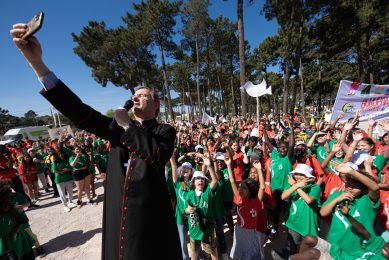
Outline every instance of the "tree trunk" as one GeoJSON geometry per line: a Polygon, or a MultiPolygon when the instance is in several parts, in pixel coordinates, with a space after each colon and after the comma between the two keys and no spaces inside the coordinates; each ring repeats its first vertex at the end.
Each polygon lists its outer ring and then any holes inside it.
{"type": "MultiPolygon", "coordinates": [[[[240,69],[240,85],[242,86],[246,83],[245,74],[245,51],[244,34],[244,30],[243,9],[243,0],[238,0],[238,5],[237,9],[238,15],[238,19],[239,41],[239,47],[240,69]]],[[[247,96],[245,91],[244,89],[240,91],[241,99],[241,116],[245,116],[247,112],[247,96]]]]}
{"type": "MultiPolygon", "coordinates": [[[[167,97],[167,108],[168,108],[166,112],[167,112],[173,121],[174,123],[175,121],[174,115],[171,103],[171,99],[169,86],[167,78],[167,71],[165,62],[164,53],[161,45],[159,45],[159,47],[161,58],[163,74],[164,84],[165,89],[167,97]]],[[[165,106],[166,108],[166,104],[165,102],[165,106]]]]}
{"type": "Polygon", "coordinates": [[[199,77],[200,71],[199,48],[199,41],[198,36],[199,38],[198,32],[196,32],[195,35],[196,54],[196,86],[197,92],[198,108],[199,112],[197,116],[198,116],[199,120],[200,120],[202,109],[200,94],[200,88],[199,77]]]}
{"type": "Polygon", "coordinates": [[[290,70],[289,61],[285,61],[284,73],[284,77],[283,81],[284,85],[283,94],[283,113],[287,113],[288,106],[289,92],[289,86],[290,70]]]}
{"type": "Polygon", "coordinates": [[[300,96],[302,111],[302,112],[305,117],[305,112],[306,112],[305,108],[305,104],[304,89],[304,85],[303,68],[302,59],[300,56],[300,96]]]}
{"type": "Polygon", "coordinates": [[[320,63],[320,61],[319,59],[319,63],[320,69],[319,67],[318,84],[318,96],[317,107],[317,111],[320,118],[321,111],[322,111],[321,107],[322,91],[321,92],[322,88],[322,75],[320,63]]]}
{"type": "Polygon", "coordinates": [[[207,34],[207,70],[207,83],[208,95],[208,99],[209,115],[212,116],[213,116],[212,95],[210,80],[210,61],[209,44],[209,34],[207,34]]]}
{"type": "Polygon", "coordinates": [[[299,71],[298,65],[296,69],[296,74],[294,79],[293,90],[292,96],[290,104],[290,108],[289,112],[291,116],[293,116],[295,111],[295,107],[297,95],[298,85],[298,69],[299,71]]]}

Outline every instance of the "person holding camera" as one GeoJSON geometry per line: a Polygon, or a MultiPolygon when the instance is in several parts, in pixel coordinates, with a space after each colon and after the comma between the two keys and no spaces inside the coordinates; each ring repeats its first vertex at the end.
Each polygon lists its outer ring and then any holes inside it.
{"type": "Polygon", "coordinates": [[[186,197],[185,204],[185,213],[188,214],[188,221],[190,240],[190,255],[191,259],[197,259],[199,249],[203,246],[205,252],[211,255],[212,260],[218,259],[215,237],[215,221],[213,217],[212,203],[213,203],[218,180],[213,167],[208,157],[204,157],[203,161],[206,168],[209,172],[211,177],[211,181],[209,184],[209,179],[205,175],[203,171],[195,171],[191,180],[191,189],[186,197]]]}
{"type": "Polygon", "coordinates": [[[103,211],[102,258],[107,260],[116,259],[153,259],[156,251],[150,250],[150,239],[157,234],[164,234],[164,239],[158,241],[160,247],[167,249],[159,252],[159,258],[164,259],[182,259],[179,237],[165,179],[164,169],[173,152],[176,132],[172,126],[158,123],[156,119],[160,105],[160,100],[158,95],[154,90],[147,87],[139,87],[132,96],[133,105],[131,109],[135,119],[130,119],[127,108],[118,108],[114,114],[114,120],[100,113],[82,102],[45,64],[42,59],[42,49],[38,40],[33,36],[22,40],[23,35],[27,32],[27,24],[18,23],[14,25],[10,32],[16,46],[24,56],[42,83],[44,87],[41,93],[54,107],[73,122],[77,127],[109,141],[111,145],[109,162],[108,162],[103,211]],[[154,221],[157,213],[159,221],[154,221]]]}
{"type": "Polygon", "coordinates": [[[25,193],[22,181],[21,180],[17,175],[17,170],[13,168],[14,161],[11,154],[4,145],[0,145],[0,180],[10,179],[11,183],[11,187],[17,192],[21,193],[28,201],[32,206],[33,207],[35,207],[35,204],[31,204],[31,200],[29,196],[25,193]]]}

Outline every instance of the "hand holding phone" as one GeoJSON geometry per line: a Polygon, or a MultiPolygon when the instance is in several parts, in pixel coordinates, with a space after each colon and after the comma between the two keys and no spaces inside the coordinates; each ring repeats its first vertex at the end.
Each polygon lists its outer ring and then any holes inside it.
{"type": "Polygon", "coordinates": [[[35,33],[41,28],[43,23],[44,14],[43,12],[39,12],[28,22],[27,27],[28,25],[26,32],[21,38],[24,40],[26,39],[35,33]]]}

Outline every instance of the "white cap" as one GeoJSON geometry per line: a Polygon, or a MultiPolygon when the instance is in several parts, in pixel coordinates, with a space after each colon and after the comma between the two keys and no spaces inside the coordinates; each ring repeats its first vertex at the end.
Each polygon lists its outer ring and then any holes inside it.
{"type": "Polygon", "coordinates": [[[195,147],[195,151],[198,152],[198,149],[203,149],[205,148],[201,145],[196,145],[195,147]]]}
{"type": "Polygon", "coordinates": [[[192,182],[195,178],[200,177],[205,179],[208,180],[208,179],[204,174],[202,171],[195,171],[191,180],[192,182]]]}
{"type": "Polygon", "coordinates": [[[368,158],[368,153],[362,150],[358,150],[354,152],[350,161],[354,164],[358,166],[364,163],[368,158]]]}
{"type": "Polygon", "coordinates": [[[26,151],[29,153],[31,151],[35,151],[34,148],[30,148],[26,151]]]}
{"type": "Polygon", "coordinates": [[[297,173],[299,174],[303,174],[304,175],[308,178],[315,180],[315,176],[312,175],[313,169],[309,166],[305,164],[300,164],[302,163],[298,164],[297,164],[296,168],[293,171],[289,172],[293,175],[292,176],[297,173]]]}
{"type": "Polygon", "coordinates": [[[185,167],[192,168],[192,167],[191,163],[187,162],[184,162],[181,166],[181,167],[185,167]]]}
{"type": "Polygon", "coordinates": [[[256,128],[253,128],[250,134],[250,136],[252,136],[259,137],[259,133],[258,128],[254,127],[256,128]]]}
{"type": "Polygon", "coordinates": [[[303,145],[307,146],[307,144],[303,141],[297,141],[295,145],[295,148],[300,145],[303,145]]]}
{"type": "Polygon", "coordinates": [[[215,159],[218,160],[225,160],[226,159],[226,155],[225,154],[221,152],[217,152],[215,155],[215,159]]]}
{"type": "Polygon", "coordinates": [[[195,172],[194,171],[194,169],[192,167],[191,163],[187,162],[184,162],[181,166],[177,168],[178,175],[179,174],[181,174],[181,172],[184,167],[189,168],[191,169],[191,173],[195,172]]]}

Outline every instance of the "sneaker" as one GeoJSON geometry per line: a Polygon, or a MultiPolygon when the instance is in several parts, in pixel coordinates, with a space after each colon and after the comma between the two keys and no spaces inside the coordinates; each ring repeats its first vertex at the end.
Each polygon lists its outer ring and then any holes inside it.
{"type": "Polygon", "coordinates": [[[49,194],[50,190],[49,188],[45,188],[44,190],[47,194],[48,192],[49,194]]]}
{"type": "Polygon", "coordinates": [[[71,211],[69,207],[65,206],[64,208],[64,212],[70,212],[71,211]]]}
{"type": "Polygon", "coordinates": [[[46,256],[47,254],[43,247],[44,246],[41,246],[36,248],[37,256],[42,257],[46,256]]]}
{"type": "Polygon", "coordinates": [[[58,195],[60,194],[56,193],[52,196],[52,198],[56,198],[60,196],[58,195]]]}
{"type": "Polygon", "coordinates": [[[80,208],[82,207],[82,201],[78,200],[77,203],[77,207],[80,208]]]}
{"type": "Polygon", "coordinates": [[[70,202],[67,204],[69,208],[73,208],[76,207],[76,204],[75,204],[71,202],[70,202]]]}

